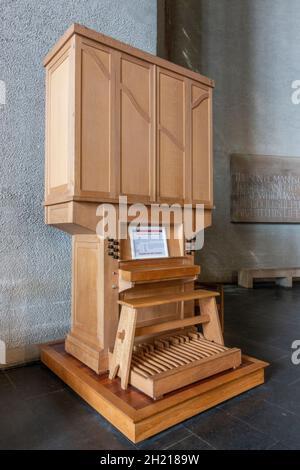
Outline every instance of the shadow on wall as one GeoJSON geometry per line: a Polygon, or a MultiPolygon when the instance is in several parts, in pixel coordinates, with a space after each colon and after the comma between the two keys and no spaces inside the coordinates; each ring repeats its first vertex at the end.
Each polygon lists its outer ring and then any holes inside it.
{"type": "MultiPolygon", "coordinates": [[[[228,117],[228,113],[234,111],[239,103],[238,97],[243,96],[247,97],[255,86],[255,71],[252,64],[255,53],[252,47],[256,44],[252,40],[252,25],[255,20],[253,2],[247,0],[242,2],[238,0],[164,0],[157,2],[160,6],[158,13],[158,54],[177,64],[213,78],[216,82],[215,97],[215,107],[218,112],[215,116],[214,131],[218,137],[226,135],[231,121],[228,117]],[[220,100],[223,104],[219,110],[220,100]]],[[[238,113],[235,117],[243,120],[243,129],[244,133],[240,138],[245,146],[251,147],[253,142],[254,108],[252,114],[248,104],[247,109],[241,115],[242,107],[238,107],[238,113]]],[[[220,149],[232,152],[232,146],[228,144],[227,140],[222,138],[216,142],[215,151],[220,149]]]]}
{"type": "Polygon", "coordinates": [[[230,219],[230,157],[231,153],[299,156],[300,136],[296,129],[299,124],[299,108],[291,103],[291,83],[300,77],[299,42],[300,5],[298,1],[284,2],[280,0],[192,0],[165,0],[165,31],[158,31],[159,51],[164,51],[167,59],[208,76],[216,81],[214,96],[214,200],[216,208],[213,217],[213,225],[205,233],[205,244],[198,257],[202,270],[202,280],[232,281],[232,274],[242,267],[300,265],[299,227],[284,225],[231,224],[230,219]]]}
{"type": "Polygon", "coordinates": [[[201,24],[201,19],[202,1],[194,0],[158,0],[160,7],[158,10],[158,32],[157,36],[158,44],[157,50],[159,55],[178,64],[196,71],[201,71],[201,46],[202,42],[200,37],[202,29],[201,24]]]}

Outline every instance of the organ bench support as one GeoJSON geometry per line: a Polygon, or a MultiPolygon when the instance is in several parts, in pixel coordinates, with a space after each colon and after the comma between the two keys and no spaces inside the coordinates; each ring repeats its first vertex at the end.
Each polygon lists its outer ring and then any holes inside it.
{"type": "Polygon", "coordinates": [[[242,358],[240,349],[225,347],[213,292],[194,290],[194,283],[201,268],[194,263],[193,239],[186,236],[186,220],[178,220],[175,212],[171,212],[169,224],[165,220],[166,206],[189,204],[189,213],[195,226],[197,205],[201,204],[203,211],[203,230],[210,226],[213,207],[212,126],[212,98],[214,83],[211,79],[134,48],[75,23],[70,27],[45,58],[46,76],[46,122],[45,219],[47,224],[72,235],[72,313],[71,329],[63,344],[51,344],[42,347],[42,361],[82,397],[135,443],[263,382],[265,363],[249,358],[242,358]],[[141,245],[144,255],[136,255],[131,231],[132,213],[124,223],[120,212],[135,203],[143,203],[149,216],[153,204],[160,205],[161,211],[155,224],[141,222],[139,230],[165,233],[164,252],[159,255],[152,249],[147,257],[148,244],[141,245]],[[109,202],[115,210],[118,229],[113,239],[98,235],[98,205],[109,202]],[[128,197],[124,206],[119,204],[119,196],[128,197]],[[195,300],[199,306],[201,315],[195,315],[195,300]],[[123,239],[121,231],[128,235],[123,239]]]}

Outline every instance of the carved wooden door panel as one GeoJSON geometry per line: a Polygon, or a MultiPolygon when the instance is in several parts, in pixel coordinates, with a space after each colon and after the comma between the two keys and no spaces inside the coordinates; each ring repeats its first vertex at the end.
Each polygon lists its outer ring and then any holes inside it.
{"type": "Polygon", "coordinates": [[[191,183],[191,197],[193,203],[203,203],[208,206],[212,206],[212,115],[212,102],[211,89],[196,82],[189,81],[190,88],[189,93],[190,98],[191,134],[191,168],[192,172],[191,183]]]}
{"type": "Polygon", "coordinates": [[[173,203],[174,202],[183,203],[185,198],[186,186],[185,180],[186,140],[186,92],[185,79],[181,76],[161,68],[157,68],[157,126],[158,130],[157,135],[157,182],[158,200],[161,202],[173,203]]]}
{"type": "Polygon", "coordinates": [[[46,98],[46,151],[45,186],[45,202],[48,203],[60,201],[72,196],[74,188],[73,168],[72,170],[74,153],[72,148],[72,144],[70,120],[70,114],[74,109],[74,95],[72,92],[73,76],[74,48],[73,50],[74,38],[61,49],[61,55],[47,67],[46,98]]]}
{"type": "Polygon", "coordinates": [[[102,199],[116,197],[117,186],[116,173],[116,149],[114,133],[115,125],[115,84],[114,61],[114,51],[107,47],[86,39],[77,38],[79,45],[76,50],[77,57],[76,66],[75,92],[77,98],[76,102],[79,109],[76,109],[75,135],[76,163],[76,186],[78,195],[89,198],[102,199]]]}
{"type": "Polygon", "coordinates": [[[120,60],[119,75],[117,82],[119,105],[119,126],[120,130],[119,149],[120,160],[119,167],[119,176],[120,194],[127,195],[129,202],[141,202],[148,203],[155,200],[155,85],[154,66],[148,62],[137,59],[124,53],[119,55],[120,60]]]}

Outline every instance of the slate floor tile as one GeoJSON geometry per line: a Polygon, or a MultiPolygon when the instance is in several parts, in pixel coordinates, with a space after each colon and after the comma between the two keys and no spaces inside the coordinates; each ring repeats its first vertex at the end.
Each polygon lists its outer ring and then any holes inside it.
{"type": "Polygon", "coordinates": [[[90,416],[83,418],[80,422],[80,426],[72,429],[71,428],[67,429],[65,433],[54,436],[50,439],[42,440],[35,448],[37,449],[48,450],[136,450],[136,446],[132,443],[118,431],[114,429],[108,429],[99,423],[99,421],[90,416]]]}
{"type": "Polygon", "coordinates": [[[285,385],[288,385],[300,380],[300,365],[294,365],[291,360],[291,355],[287,355],[283,357],[272,361],[267,371],[267,375],[274,381],[279,382],[285,385]]]}
{"type": "Polygon", "coordinates": [[[2,371],[0,371],[0,387],[5,385],[9,383],[8,378],[7,378],[5,373],[2,371]]]}
{"type": "Polygon", "coordinates": [[[284,327],[281,325],[275,325],[276,331],[273,330],[272,334],[269,332],[267,336],[268,338],[268,342],[271,346],[278,347],[281,349],[285,350],[287,355],[291,356],[292,349],[291,346],[295,339],[300,339],[300,325],[296,327],[292,325],[285,325],[284,327]]]}
{"type": "Polygon", "coordinates": [[[276,441],[279,441],[283,443],[287,446],[293,449],[300,449],[300,417],[289,411],[270,402],[265,400],[261,395],[257,396],[254,395],[250,397],[248,396],[235,401],[228,401],[226,405],[223,409],[233,417],[238,418],[271,437],[276,441]]]}
{"type": "Polygon", "coordinates": [[[166,448],[169,450],[181,450],[185,451],[190,450],[215,450],[212,446],[205,442],[199,437],[193,434],[184,439],[166,448]]]}
{"type": "Polygon", "coordinates": [[[280,442],[278,442],[274,444],[269,448],[266,450],[291,450],[293,449],[289,449],[287,446],[280,442]]]}
{"type": "Polygon", "coordinates": [[[281,319],[269,318],[265,319],[258,315],[256,315],[252,318],[232,319],[226,321],[225,329],[225,333],[237,334],[248,340],[258,342],[263,345],[266,345],[286,351],[286,354],[290,354],[292,342],[299,337],[300,339],[300,322],[298,326],[293,323],[288,323],[281,319]]]}
{"type": "Polygon", "coordinates": [[[61,380],[41,363],[36,363],[38,364],[29,365],[25,367],[21,367],[7,370],[6,373],[8,377],[15,386],[19,394],[22,399],[32,398],[44,394],[63,389],[65,386],[61,380]]]}
{"type": "Polygon", "coordinates": [[[238,332],[232,333],[225,332],[224,336],[226,345],[232,347],[240,347],[243,353],[251,356],[256,357],[267,362],[278,360],[287,354],[286,350],[271,346],[264,343],[260,343],[246,337],[241,336],[238,332]]]}
{"type": "Polygon", "coordinates": [[[10,402],[16,391],[14,386],[5,375],[4,372],[0,377],[0,413],[3,408],[7,407],[7,401],[10,400],[10,402]]]}
{"type": "Polygon", "coordinates": [[[268,402],[276,405],[281,407],[281,408],[297,415],[300,417],[300,381],[295,383],[291,385],[287,385],[283,383],[277,382],[271,380],[262,386],[261,385],[259,392],[255,395],[251,395],[256,398],[259,396],[268,402]]]}
{"type": "Polygon", "coordinates": [[[175,444],[185,438],[191,436],[191,432],[187,428],[182,425],[177,425],[142,442],[137,444],[138,449],[142,449],[161,450],[166,448],[173,444],[175,444]]]}
{"type": "Polygon", "coordinates": [[[215,448],[221,450],[227,449],[230,450],[238,450],[253,449],[260,450],[265,449],[275,443],[275,440],[267,434],[261,432],[227,413],[218,407],[193,418],[185,423],[185,426],[206,442],[215,448]]]}
{"type": "Polygon", "coordinates": [[[10,395],[0,399],[0,450],[19,449],[30,449],[34,448],[34,443],[39,441],[41,433],[41,426],[33,409],[25,401],[17,399],[13,390],[10,395]]]}
{"type": "Polygon", "coordinates": [[[112,432],[104,428],[96,417],[96,413],[81,400],[67,390],[62,390],[38,397],[33,400],[25,400],[14,410],[9,410],[1,416],[4,421],[1,425],[0,448],[5,449],[99,449],[115,449],[119,450],[136,448],[129,441],[116,431],[112,432]]]}
{"type": "Polygon", "coordinates": [[[11,381],[10,381],[8,377],[5,373],[0,371],[0,392],[2,388],[5,391],[6,388],[9,387],[13,386],[11,381]]]}

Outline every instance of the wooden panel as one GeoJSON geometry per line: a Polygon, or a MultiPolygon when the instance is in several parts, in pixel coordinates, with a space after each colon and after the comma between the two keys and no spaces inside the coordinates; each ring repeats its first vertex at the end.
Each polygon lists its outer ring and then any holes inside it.
{"type": "Polygon", "coordinates": [[[67,335],[66,345],[67,351],[89,366],[98,373],[102,372],[108,368],[107,358],[109,349],[113,346],[118,322],[118,313],[119,309],[117,304],[118,294],[117,289],[112,288],[114,273],[117,265],[116,261],[105,255],[106,249],[106,243],[95,235],[75,235],[73,239],[73,262],[72,285],[72,321],[71,332],[67,335]]]}
{"type": "Polygon", "coordinates": [[[55,200],[59,194],[63,193],[64,195],[70,191],[71,167],[71,160],[73,156],[72,139],[71,118],[70,118],[74,101],[72,95],[73,75],[71,46],[69,43],[61,52],[56,61],[51,64],[47,70],[46,117],[46,201],[55,200]]]}
{"type": "Polygon", "coordinates": [[[114,105],[115,89],[114,75],[112,71],[112,52],[104,46],[92,43],[81,43],[79,60],[81,64],[78,79],[78,87],[80,91],[80,119],[81,125],[79,129],[80,133],[80,143],[78,143],[80,155],[80,161],[78,170],[80,179],[79,184],[81,195],[103,197],[115,196],[115,151],[113,138],[115,113],[114,105]]]}
{"type": "Polygon", "coordinates": [[[73,219],[73,209],[72,204],[74,203],[69,202],[69,203],[53,205],[54,206],[49,206],[45,208],[45,216],[46,222],[47,224],[56,225],[64,224],[68,223],[72,223],[73,219]]]}
{"type": "Polygon", "coordinates": [[[154,73],[154,67],[149,64],[137,60],[130,56],[122,55],[121,60],[120,83],[120,173],[120,192],[129,196],[132,201],[134,197],[140,202],[147,202],[155,199],[155,135],[154,86],[155,82],[154,73]]]}
{"type": "Polygon", "coordinates": [[[183,202],[185,195],[184,168],[185,166],[185,97],[185,78],[162,69],[158,69],[158,145],[157,149],[158,157],[158,200],[163,201],[183,202]]]}
{"type": "Polygon", "coordinates": [[[212,163],[211,159],[212,155],[211,118],[211,94],[210,90],[199,85],[194,82],[191,85],[191,102],[190,106],[191,118],[191,146],[192,168],[192,201],[196,203],[201,202],[212,205],[212,163]]]}
{"type": "Polygon", "coordinates": [[[99,347],[103,342],[101,335],[99,320],[100,320],[99,303],[99,295],[101,295],[101,288],[99,276],[99,267],[100,255],[99,244],[96,236],[85,237],[74,237],[74,278],[73,301],[73,326],[77,331],[80,330],[80,334],[90,342],[99,347]]]}

